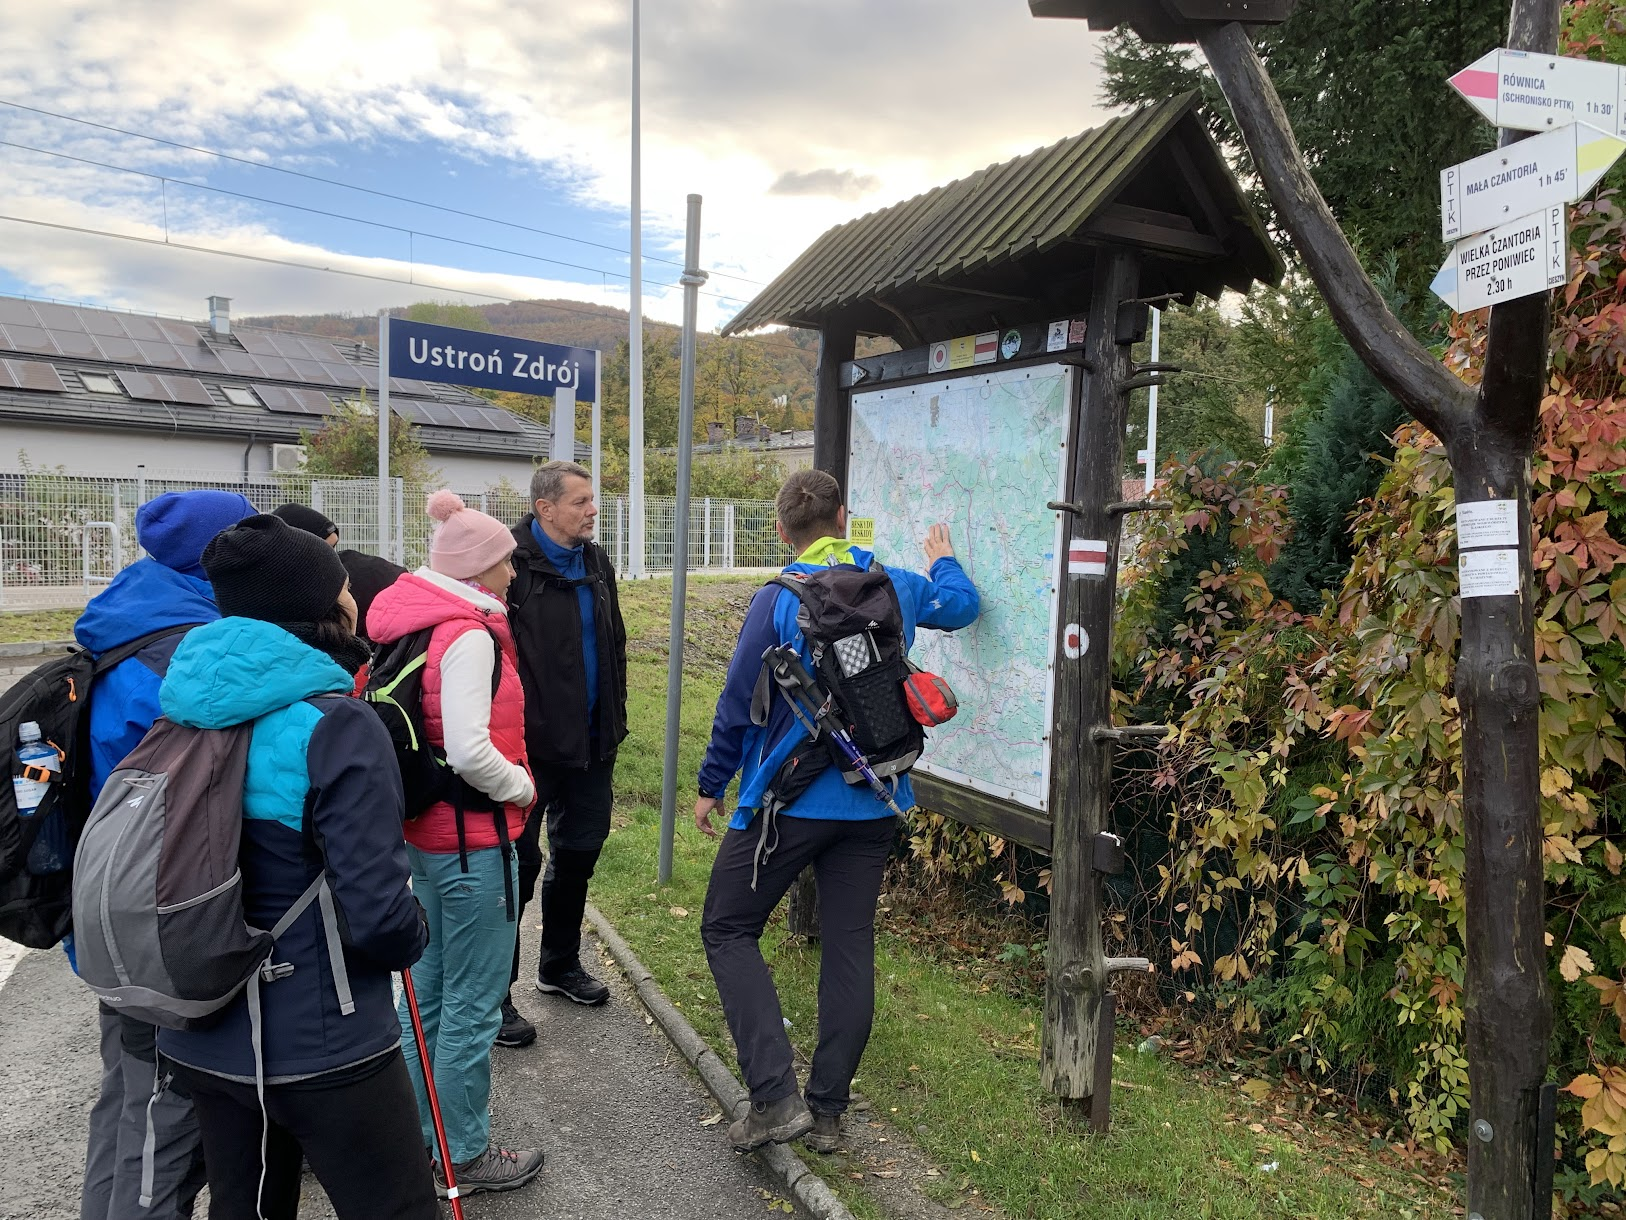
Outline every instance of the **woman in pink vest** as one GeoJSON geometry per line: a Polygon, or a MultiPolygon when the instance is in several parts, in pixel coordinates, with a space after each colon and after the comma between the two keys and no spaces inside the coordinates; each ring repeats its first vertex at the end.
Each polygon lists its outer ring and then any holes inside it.
{"type": "MultiPolygon", "coordinates": [[[[426,511],[437,522],[427,567],[405,574],[376,596],[367,616],[368,633],[380,645],[428,631],[422,705],[428,736],[457,775],[461,799],[432,805],[405,825],[414,892],[427,914],[431,941],[413,976],[452,1162],[461,1194],[517,1189],[533,1179],[544,1163],[541,1151],[509,1151],[490,1141],[490,1052],[500,1025],[516,937],[514,840],[521,832],[535,793],[526,762],[522,695],[504,597],[514,574],[510,561],[515,539],[502,522],[470,508],[449,490],[430,496],[426,511]]],[[[416,1089],[425,1144],[438,1152],[422,1072],[404,999],[399,1012],[406,1058],[416,1089]]],[[[445,1173],[436,1161],[436,1185],[445,1195],[445,1173]]]]}

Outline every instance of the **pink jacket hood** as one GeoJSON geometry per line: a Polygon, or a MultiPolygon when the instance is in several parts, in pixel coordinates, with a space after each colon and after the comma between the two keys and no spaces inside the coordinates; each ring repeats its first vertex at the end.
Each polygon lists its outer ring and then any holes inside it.
{"type": "Polygon", "coordinates": [[[367,614],[367,631],[372,640],[380,644],[387,644],[424,630],[458,618],[485,625],[494,616],[506,618],[505,610],[500,603],[477,590],[467,587],[454,591],[417,572],[411,572],[402,576],[376,596],[367,614]],[[477,605],[474,597],[486,605],[477,605]]]}

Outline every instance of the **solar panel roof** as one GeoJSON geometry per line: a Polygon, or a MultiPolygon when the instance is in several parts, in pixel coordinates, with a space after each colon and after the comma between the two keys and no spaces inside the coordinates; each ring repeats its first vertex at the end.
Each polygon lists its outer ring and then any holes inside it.
{"type": "Polygon", "coordinates": [[[0,388],[56,392],[65,392],[67,388],[54,366],[49,363],[19,360],[0,360],[0,388]]]}
{"type": "Polygon", "coordinates": [[[206,406],[214,406],[214,400],[202,382],[191,376],[163,375],[119,369],[115,374],[131,398],[143,400],[206,406]]]}
{"type": "Polygon", "coordinates": [[[332,415],[336,408],[327,394],[315,389],[301,387],[279,386],[256,383],[253,387],[269,411],[284,414],[298,414],[324,416],[332,415]]]}

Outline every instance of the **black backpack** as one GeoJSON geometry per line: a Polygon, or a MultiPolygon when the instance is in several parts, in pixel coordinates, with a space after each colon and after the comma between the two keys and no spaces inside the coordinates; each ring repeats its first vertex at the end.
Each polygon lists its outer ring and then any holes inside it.
{"type": "MultiPolygon", "coordinates": [[[[405,818],[411,821],[439,802],[449,803],[455,812],[461,871],[468,872],[464,825],[465,812],[472,810],[492,813],[506,863],[511,849],[504,806],[462,780],[448,763],[443,749],[429,742],[423,711],[423,687],[433,626],[374,649],[363,697],[382,721],[391,738],[405,796],[405,818]]],[[[492,634],[495,655],[491,686],[494,697],[501,682],[502,649],[496,635],[492,634]]],[[[509,870],[505,868],[505,895],[510,920],[515,917],[509,870]]]]}
{"type": "MultiPolygon", "coordinates": [[[[830,695],[834,713],[878,778],[888,781],[907,773],[919,758],[925,739],[924,729],[909,708],[904,684],[909,674],[902,613],[891,578],[881,564],[874,563],[866,570],[850,564],[831,565],[809,574],[782,574],[769,583],[793,592],[800,601],[797,624],[808,644],[816,683],[830,695]]],[[[827,766],[835,764],[850,785],[868,781],[825,734],[802,743],[782,766],[768,786],[766,798],[777,810],[791,804],[827,766]]],[[[754,722],[766,725],[776,684],[765,663],[753,700],[754,722]]]]}
{"type": "Polygon", "coordinates": [[[57,749],[59,764],[40,805],[31,817],[21,817],[12,784],[0,785],[0,937],[33,948],[51,948],[72,930],[72,868],[35,876],[26,867],[29,852],[43,827],[53,818],[61,819],[69,852],[73,852],[90,813],[90,708],[97,677],[159,642],[183,635],[191,624],[155,631],[96,657],[79,647],[36,668],[0,696],[0,740],[10,761],[8,775],[23,774],[16,753],[20,725],[31,721],[39,724],[42,741],[57,749]]]}

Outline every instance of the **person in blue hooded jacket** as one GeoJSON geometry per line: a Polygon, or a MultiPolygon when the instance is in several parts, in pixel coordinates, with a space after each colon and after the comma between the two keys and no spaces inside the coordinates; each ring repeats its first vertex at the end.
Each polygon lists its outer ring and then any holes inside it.
{"type": "Polygon", "coordinates": [[[301,1158],[308,1162],[341,1220],[434,1220],[440,1214],[395,1011],[391,973],[414,965],[428,942],[427,926],[409,887],[401,778],[388,732],[369,706],[349,696],[368,649],[354,634],[355,612],[343,563],[322,541],[268,515],[249,518],[211,541],[202,561],[224,618],[191,631],[177,649],[161,688],[162,714],[177,724],[208,730],[253,723],[244,787],[240,862],[244,916],[251,926],[271,929],[323,873],[331,890],[352,1007],[340,999],[321,907],[312,903],[275,942],[275,962],[292,968],[262,983],[258,1048],[246,990],[207,1028],[159,1031],[159,1056],[192,1096],[202,1133],[213,1220],[295,1220],[299,1206],[301,1158]]]}
{"type": "MultiPolygon", "coordinates": [[[[156,637],[140,651],[97,678],[89,715],[90,793],[92,802],[121,760],[137,746],[159,716],[159,686],[170,660],[188,627],[217,620],[219,614],[199,560],[214,535],[256,512],[242,495],[213,489],[160,494],[136,513],[136,538],[147,556],[119,573],[104,591],[90,601],[73,629],[78,643],[97,656],[149,636],[156,637]]],[[[166,1089],[153,1101],[156,1080],[155,1028],[100,1006],[101,1086],[90,1115],[80,1220],[175,1220],[192,1214],[192,1203],[204,1181],[201,1145],[192,1106],[179,1090],[166,1089]],[[143,1143],[147,1133],[149,1102],[154,1141],[152,1206],[140,1208],[143,1143]]]]}
{"type": "MultiPolygon", "coordinates": [[[[702,833],[716,835],[710,822],[735,774],[741,775],[737,806],[715,860],[703,911],[702,938],[753,1105],[728,1131],[730,1140],[740,1151],[806,1136],[809,1147],[834,1152],[853,1077],[870,1034],[874,1006],[874,912],[896,830],[894,813],[863,784],[849,784],[835,766],[826,769],[774,819],[772,841],[752,827],[768,785],[793,747],[806,737],[783,700],[773,700],[765,725],[754,724],[751,704],[767,649],[791,645],[810,666],[810,651],[797,624],[800,599],[776,584],[758,592],[747,613],[716,711],[712,736],[699,776],[695,821],[702,833]],[[805,1099],[798,1093],[792,1051],[774,984],[758,944],[768,917],[804,867],[815,869],[820,902],[819,1030],[805,1099]]],[[[826,565],[849,564],[868,570],[875,555],[846,542],[846,514],[839,485],[829,473],[807,469],[789,476],[776,498],[777,531],[799,557],[783,571],[806,574],[826,565]]],[[[981,607],[978,591],[955,558],[945,525],[932,525],[925,541],[927,574],[885,565],[897,595],[906,646],[912,645],[917,626],[952,631],[974,623],[981,607]]],[[[914,801],[906,773],[897,782],[893,803],[906,810],[914,801]]]]}

